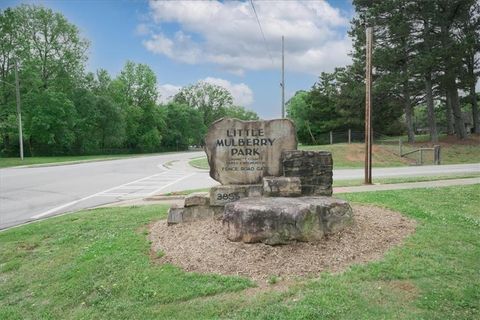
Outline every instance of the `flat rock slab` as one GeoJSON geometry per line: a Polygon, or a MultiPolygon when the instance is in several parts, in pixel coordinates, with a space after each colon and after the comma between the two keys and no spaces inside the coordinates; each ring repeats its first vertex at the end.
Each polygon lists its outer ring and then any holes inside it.
{"type": "Polygon", "coordinates": [[[207,206],[210,204],[209,197],[209,193],[207,192],[196,192],[186,196],[185,199],[184,205],[185,207],[196,206],[207,206]]]}
{"type": "Polygon", "coordinates": [[[181,223],[192,222],[204,220],[210,220],[216,217],[220,217],[223,212],[223,207],[214,207],[206,205],[198,206],[188,206],[190,207],[177,206],[175,205],[170,208],[168,212],[167,221],[167,225],[173,225],[181,223]]]}
{"type": "Polygon", "coordinates": [[[322,239],[325,235],[335,233],[354,223],[351,206],[346,201],[330,197],[310,197],[292,198],[278,197],[276,198],[245,198],[226,205],[223,217],[223,229],[228,239],[232,241],[241,241],[245,243],[261,242],[272,245],[285,244],[294,241],[316,242],[322,239]]]}
{"type": "Polygon", "coordinates": [[[269,197],[297,197],[301,195],[301,182],[300,178],[296,177],[263,177],[263,192],[264,196],[269,197]]]}
{"type": "Polygon", "coordinates": [[[205,139],[205,148],[210,168],[210,176],[224,185],[231,184],[261,184],[263,176],[281,176],[281,155],[283,150],[295,150],[297,146],[296,132],[293,123],[287,119],[279,119],[264,121],[245,121],[228,118],[223,118],[211,124],[205,139]]]}

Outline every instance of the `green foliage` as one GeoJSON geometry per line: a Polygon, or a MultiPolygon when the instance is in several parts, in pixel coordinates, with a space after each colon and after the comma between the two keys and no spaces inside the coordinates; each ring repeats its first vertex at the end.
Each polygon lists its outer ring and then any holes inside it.
{"type": "Polygon", "coordinates": [[[174,97],[175,102],[187,105],[194,109],[198,110],[202,116],[203,120],[203,124],[207,127],[214,121],[223,117],[226,113],[225,109],[233,105],[233,98],[229,91],[220,86],[203,81],[199,81],[198,83],[182,88],[174,97]]]}
{"type": "Polygon", "coordinates": [[[166,122],[166,126],[164,134],[164,144],[169,148],[175,150],[180,150],[188,148],[191,145],[201,145],[203,137],[207,129],[202,120],[201,111],[194,109],[187,105],[175,102],[171,102],[161,107],[161,110],[165,119],[169,119],[166,122]]]}
{"type": "Polygon", "coordinates": [[[225,110],[225,117],[236,118],[242,120],[258,120],[259,118],[257,114],[254,111],[248,110],[241,106],[230,106],[232,107],[227,107],[225,110]]]}
{"type": "MultiPolygon", "coordinates": [[[[350,33],[353,39],[354,48],[353,57],[354,65],[365,66],[365,26],[372,26],[374,31],[373,64],[375,68],[374,81],[374,118],[377,106],[391,105],[385,111],[393,111],[400,108],[405,114],[405,123],[411,143],[415,133],[413,110],[419,106],[427,104],[428,127],[433,141],[437,138],[436,122],[448,130],[448,134],[453,134],[453,124],[459,138],[465,139],[464,126],[458,100],[458,93],[460,89],[469,93],[472,104],[477,104],[474,85],[479,75],[480,60],[478,54],[480,47],[480,2],[472,0],[434,0],[430,1],[392,0],[377,1],[361,0],[354,0],[353,4],[357,14],[352,20],[352,27],[350,33]],[[437,100],[449,101],[439,108],[434,105],[437,100]],[[453,115],[439,119],[437,115],[441,112],[453,115]],[[383,94],[384,98],[377,100],[378,94],[383,94]]],[[[471,110],[478,122],[478,112],[471,110]]],[[[386,118],[384,113],[379,118],[386,118]]]]}
{"type": "Polygon", "coordinates": [[[40,93],[28,95],[24,101],[25,127],[25,137],[28,142],[30,154],[62,154],[68,152],[69,148],[73,143],[75,139],[74,128],[76,116],[76,111],[73,103],[67,98],[65,94],[48,89],[40,93]]]}
{"type": "MultiPolygon", "coordinates": [[[[363,131],[364,123],[365,98],[364,70],[357,64],[343,68],[338,68],[332,73],[322,73],[319,79],[309,91],[298,91],[287,103],[287,115],[295,122],[299,141],[305,144],[317,144],[320,136],[326,132],[340,130],[345,131],[349,129],[363,131]]],[[[401,134],[403,127],[398,123],[402,114],[402,110],[399,106],[399,101],[391,91],[387,90],[385,82],[377,81],[376,87],[373,88],[373,113],[372,120],[375,131],[387,134],[401,134]]]]}

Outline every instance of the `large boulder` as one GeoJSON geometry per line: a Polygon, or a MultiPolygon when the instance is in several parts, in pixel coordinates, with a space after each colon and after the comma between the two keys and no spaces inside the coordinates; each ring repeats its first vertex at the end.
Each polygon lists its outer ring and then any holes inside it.
{"type": "Polygon", "coordinates": [[[261,242],[272,245],[283,244],[293,241],[318,241],[326,235],[337,232],[354,222],[351,206],[346,201],[330,197],[310,197],[292,198],[278,197],[276,198],[244,198],[226,205],[223,217],[223,228],[228,239],[232,241],[241,241],[247,243],[261,242]]]}

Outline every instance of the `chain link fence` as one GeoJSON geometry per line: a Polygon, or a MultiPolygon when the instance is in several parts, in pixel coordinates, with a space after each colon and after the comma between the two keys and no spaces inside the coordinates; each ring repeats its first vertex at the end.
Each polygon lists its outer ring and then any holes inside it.
{"type": "MultiPolygon", "coordinates": [[[[408,143],[407,138],[408,137],[390,136],[377,132],[373,132],[373,145],[378,146],[399,157],[404,159],[412,165],[437,164],[441,164],[441,155],[440,146],[436,145],[433,145],[427,141],[414,143],[408,143]]],[[[347,129],[342,131],[333,131],[316,134],[314,138],[315,144],[320,145],[337,144],[344,143],[348,144],[353,143],[365,143],[365,135],[364,131],[359,131],[347,129]]],[[[420,141],[426,136],[419,136],[420,141]]]]}

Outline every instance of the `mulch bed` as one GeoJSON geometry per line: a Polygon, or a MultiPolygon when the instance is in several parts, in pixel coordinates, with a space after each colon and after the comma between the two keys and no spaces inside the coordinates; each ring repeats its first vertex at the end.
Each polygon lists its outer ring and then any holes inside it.
{"type": "Polygon", "coordinates": [[[159,263],[170,263],[180,267],[186,271],[205,273],[214,273],[226,275],[236,275],[248,277],[254,280],[266,280],[273,276],[277,276],[283,279],[291,279],[297,276],[314,276],[324,271],[335,272],[341,272],[353,264],[364,263],[382,258],[387,250],[402,243],[405,238],[414,232],[416,223],[396,212],[375,206],[353,205],[355,224],[339,233],[332,235],[317,243],[309,243],[297,242],[287,245],[271,246],[259,243],[255,244],[246,244],[239,242],[232,242],[224,237],[221,220],[201,221],[170,226],[163,219],[151,225],[150,236],[153,252],[162,251],[165,255],[161,258],[155,260],[159,263]]]}

